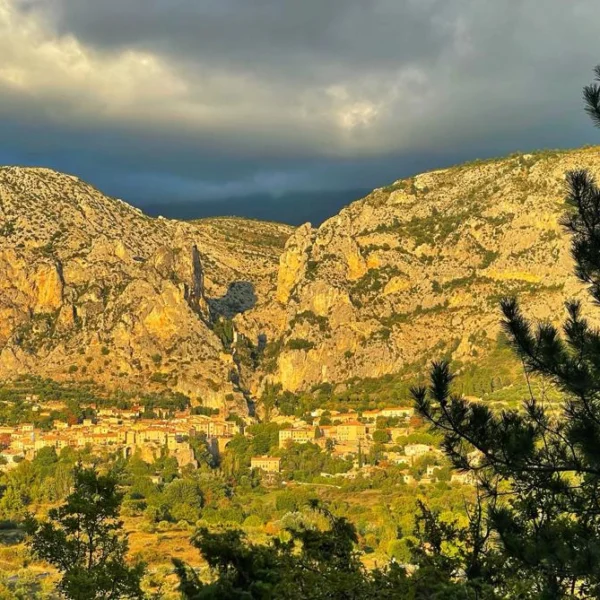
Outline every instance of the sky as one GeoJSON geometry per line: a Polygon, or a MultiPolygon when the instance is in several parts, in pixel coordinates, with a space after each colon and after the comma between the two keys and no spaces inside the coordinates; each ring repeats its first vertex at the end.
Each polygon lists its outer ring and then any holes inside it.
{"type": "Polygon", "coordinates": [[[581,88],[592,80],[592,69],[600,60],[600,1],[591,0],[0,0],[0,164],[42,165],[78,175],[108,193],[142,205],[158,201],[196,202],[265,193],[284,199],[291,193],[381,187],[400,177],[472,159],[543,148],[573,147],[600,141],[582,110],[581,88]]]}

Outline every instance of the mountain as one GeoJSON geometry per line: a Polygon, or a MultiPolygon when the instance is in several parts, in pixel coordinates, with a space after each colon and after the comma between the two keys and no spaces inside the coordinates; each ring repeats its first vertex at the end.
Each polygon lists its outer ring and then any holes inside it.
{"type": "Polygon", "coordinates": [[[298,227],[234,218],[214,218],[188,222],[150,217],[119,200],[110,198],[76,178],[45,169],[0,168],[0,378],[30,373],[64,381],[94,380],[112,390],[179,391],[206,405],[245,412],[267,382],[280,383],[284,389],[297,392],[327,383],[340,390],[362,380],[398,374],[447,354],[464,368],[488,362],[498,347],[498,298],[509,293],[519,295],[527,312],[540,319],[561,320],[565,298],[586,296],[573,274],[568,239],[559,224],[563,205],[565,171],[585,167],[600,175],[598,148],[563,152],[543,152],[467,164],[406,179],[374,191],[315,228],[307,224],[298,227]]]}
{"type": "Polygon", "coordinates": [[[119,200],[108,198],[75,177],[43,169],[10,167],[0,169],[0,319],[0,377],[31,373],[61,380],[93,379],[111,389],[178,390],[212,407],[228,403],[242,410],[246,404],[232,376],[236,366],[209,322],[221,313],[231,316],[238,308],[254,305],[258,314],[276,286],[278,260],[292,228],[283,225],[235,219],[212,219],[191,223],[151,218],[119,200]]]}
{"type": "Polygon", "coordinates": [[[367,378],[377,378],[405,371],[412,365],[420,365],[423,372],[428,361],[447,355],[458,364],[482,363],[499,348],[499,299],[505,295],[518,295],[527,313],[539,319],[561,320],[564,316],[563,303],[568,297],[585,298],[582,287],[574,277],[569,238],[558,223],[564,212],[565,172],[586,167],[598,176],[600,170],[598,147],[565,152],[542,152],[468,164],[400,180],[347,207],[316,229],[304,225],[293,233],[280,260],[276,301],[286,309],[286,322],[269,378],[294,392],[327,382],[346,385],[367,378]]]}
{"type": "Polygon", "coordinates": [[[135,202],[143,211],[151,216],[162,216],[175,219],[196,219],[227,215],[255,219],[281,222],[296,226],[308,222],[317,225],[336,214],[345,206],[357,199],[366,196],[370,190],[361,189],[335,191],[287,193],[277,197],[264,194],[257,194],[241,197],[193,202],[185,201],[145,202],[135,202]]]}

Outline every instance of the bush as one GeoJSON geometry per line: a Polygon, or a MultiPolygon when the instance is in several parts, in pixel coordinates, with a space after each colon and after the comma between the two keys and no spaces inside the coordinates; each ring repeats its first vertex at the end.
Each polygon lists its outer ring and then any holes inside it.
{"type": "Polygon", "coordinates": [[[295,316],[290,323],[290,328],[294,327],[296,323],[299,323],[305,321],[309,323],[318,327],[321,332],[328,332],[330,329],[329,321],[327,317],[321,316],[316,315],[313,311],[308,310],[297,314],[295,316]]]}
{"type": "Polygon", "coordinates": [[[376,430],[373,434],[373,441],[377,443],[387,443],[389,440],[389,434],[386,430],[382,429],[378,430],[376,430]]]}
{"type": "Polygon", "coordinates": [[[316,347],[314,343],[304,339],[299,338],[290,339],[287,343],[287,347],[291,350],[305,350],[307,351],[315,348],[316,347]]]}
{"type": "Polygon", "coordinates": [[[261,518],[257,515],[250,515],[244,520],[243,525],[244,528],[259,528],[263,526],[263,522],[261,518]]]}

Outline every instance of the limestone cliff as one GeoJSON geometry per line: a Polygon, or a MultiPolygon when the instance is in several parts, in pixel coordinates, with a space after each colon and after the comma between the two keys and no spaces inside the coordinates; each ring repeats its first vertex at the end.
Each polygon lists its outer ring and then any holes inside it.
{"type": "Polygon", "coordinates": [[[410,365],[448,354],[464,363],[477,362],[493,349],[498,330],[498,299],[505,294],[518,294],[527,312],[541,319],[561,320],[564,299],[586,296],[572,273],[569,240],[558,224],[563,211],[565,172],[582,167],[600,175],[598,148],[561,152],[544,152],[468,164],[401,180],[354,203],[316,229],[307,224],[299,228],[239,219],[208,219],[192,223],[150,218],[122,201],[109,198],[76,178],[44,169],[0,168],[0,379],[26,372],[66,380],[94,379],[112,389],[178,390],[205,404],[244,412],[268,380],[296,392],[322,383],[345,384],[351,380],[400,372],[410,365]]]}
{"type": "Polygon", "coordinates": [[[221,313],[230,317],[253,307],[256,298],[267,299],[275,290],[279,255],[292,229],[282,225],[234,219],[215,219],[186,223],[150,218],[121,201],[108,198],[79,179],[44,169],[2,168],[0,174],[0,378],[31,372],[56,379],[92,379],[112,389],[178,390],[207,405],[245,411],[245,399],[231,379],[236,365],[209,323],[221,313]],[[241,303],[239,297],[231,298],[231,287],[251,290],[251,299],[241,303]]]}
{"type": "Polygon", "coordinates": [[[401,180],[354,203],[314,231],[305,226],[292,235],[280,260],[277,299],[285,308],[287,323],[282,330],[277,361],[269,366],[268,378],[295,392],[325,382],[340,384],[356,378],[377,377],[404,370],[408,365],[449,354],[462,362],[478,361],[493,348],[499,328],[498,299],[504,295],[518,295],[528,313],[540,319],[562,320],[564,301],[570,297],[586,297],[573,274],[568,239],[558,223],[564,211],[564,179],[566,171],[583,167],[600,174],[600,156],[597,148],[565,152],[544,152],[469,164],[401,180]]]}

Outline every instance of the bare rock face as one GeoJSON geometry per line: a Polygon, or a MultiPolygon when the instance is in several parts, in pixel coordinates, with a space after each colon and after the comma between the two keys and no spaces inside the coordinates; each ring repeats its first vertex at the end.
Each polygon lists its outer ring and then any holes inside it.
{"type": "Polygon", "coordinates": [[[248,409],[242,391],[230,380],[235,365],[211,326],[210,302],[228,298],[227,317],[252,309],[256,296],[267,297],[275,291],[278,261],[291,227],[233,219],[215,219],[187,223],[151,218],[121,201],[106,197],[79,179],[44,169],[1,168],[0,177],[0,377],[7,378],[30,372],[60,380],[93,379],[111,389],[137,389],[145,391],[179,391],[189,395],[194,402],[243,413],[248,409]]]}
{"type": "Polygon", "coordinates": [[[277,299],[280,303],[285,304],[289,301],[292,292],[305,275],[309,256],[313,241],[314,234],[310,224],[307,223],[296,230],[287,242],[284,253],[281,256],[277,284],[277,299]]]}
{"type": "Polygon", "coordinates": [[[285,306],[287,322],[279,341],[280,349],[275,364],[271,364],[266,377],[292,391],[305,390],[322,383],[343,384],[354,378],[378,377],[403,371],[409,366],[449,354],[464,364],[481,360],[494,347],[499,330],[499,299],[505,295],[518,295],[526,311],[537,318],[560,322],[564,316],[563,303],[568,297],[587,298],[573,271],[569,239],[558,223],[564,211],[564,174],[571,169],[586,168],[599,175],[600,157],[596,148],[565,152],[545,152],[471,164],[422,175],[380,189],[346,208],[315,231],[304,228],[292,235],[280,260],[277,300],[285,306]]]}
{"type": "Polygon", "coordinates": [[[28,372],[57,379],[93,379],[111,389],[184,392],[198,403],[244,413],[248,400],[259,396],[266,382],[281,383],[285,390],[300,391],[325,382],[340,386],[357,379],[384,376],[447,354],[465,364],[478,362],[493,349],[499,329],[499,297],[517,294],[528,313],[540,319],[562,320],[564,299],[587,296],[573,275],[568,238],[558,223],[563,213],[564,178],[566,171],[584,167],[600,175],[598,148],[566,152],[549,152],[485,161],[420,175],[375,191],[315,229],[308,224],[298,228],[238,219],[210,219],[194,222],[153,219],[121,201],[109,198],[76,178],[42,169],[0,168],[0,379],[28,372]]]}

